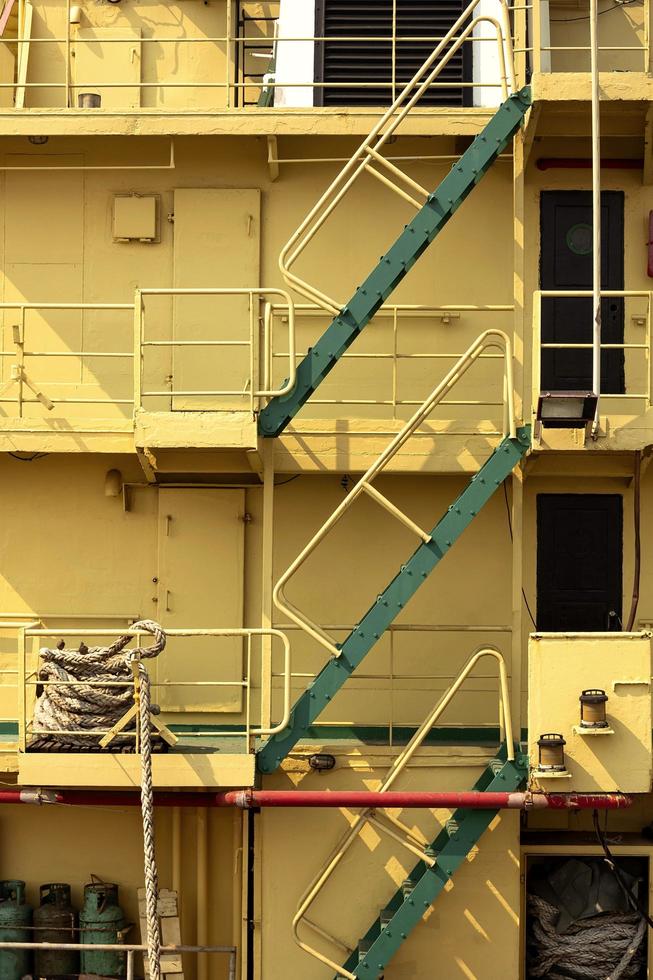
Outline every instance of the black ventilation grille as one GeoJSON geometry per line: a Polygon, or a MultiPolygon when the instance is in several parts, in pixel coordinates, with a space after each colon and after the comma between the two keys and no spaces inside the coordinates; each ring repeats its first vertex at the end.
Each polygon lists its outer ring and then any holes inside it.
{"type": "MultiPolygon", "coordinates": [[[[330,83],[349,83],[341,87],[316,88],[315,105],[334,106],[370,106],[389,105],[392,101],[392,28],[393,0],[317,0],[316,21],[316,36],[328,38],[326,42],[316,44],[316,62],[315,81],[330,83]],[[381,38],[377,41],[350,41],[337,39],[356,36],[381,38]],[[358,88],[355,83],[375,83],[374,87],[358,88]]],[[[397,0],[396,84],[398,94],[432,52],[436,44],[433,39],[445,36],[466,7],[460,0],[397,0]],[[424,41],[401,41],[401,38],[430,38],[424,41]]],[[[471,104],[471,87],[462,87],[461,82],[471,82],[471,43],[466,42],[456,53],[435,81],[450,83],[447,87],[432,87],[422,98],[420,105],[458,107],[471,104]]]]}

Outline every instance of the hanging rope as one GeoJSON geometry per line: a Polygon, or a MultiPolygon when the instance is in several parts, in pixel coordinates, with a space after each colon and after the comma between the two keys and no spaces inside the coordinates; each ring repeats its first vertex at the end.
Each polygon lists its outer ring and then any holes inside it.
{"type": "Polygon", "coordinates": [[[166,635],[158,624],[147,619],[134,623],[132,629],[150,633],[156,638],[153,646],[122,652],[134,637],[128,634],[120,637],[110,646],[88,648],[83,642],[77,650],[69,650],[62,646],[55,649],[43,648],[40,652],[39,680],[52,683],[45,683],[41,694],[36,702],[32,730],[36,734],[40,732],[58,733],[49,736],[59,741],[89,747],[89,736],[82,734],[63,734],[71,731],[88,732],[111,729],[133,703],[133,685],[129,683],[125,686],[102,686],[102,682],[133,682],[130,660],[133,655],[142,660],[156,657],[165,648],[166,635]],[[71,681],[89,681],[88,684],[72,684],[71,681]]]}
{"type": "Polygon", "coordinates": [[[152,773],[150,712],[151,706],[149,676],[143,664],[139,663],[138,668],[140,684],[139,725],[139,732],[141,756],[141,805],[143,828],[144,852],[144,872],[146,899],[147,940],[148,952],[148,969],[150,980],[161,980],[161,967],[160,960],[161,936],[158,912],[158,873],[155,850],[154,805],[152,773]]]}
{"type": "Polygon", "coordinates": [[[161,937],[158,913],[158,875],[155,848],[154,805],[152,770],[151,709],[150,678],[141,660],[156,657],[166,646],[166,636],[160,625],[147,619],[134,623],[132,630],[150,633],[156,639],[151,647],[139,647],[123,652],[133,638],[132,634],[123,635],[110,646],[89,648],[82,643],[78,650],[68,650],[63,647],[40,650],[39,681],[64,682],[45,684],[35,707],[33,731],[62,732],[50,736],[68,743],[88,746],[90,736],[67,733],[111,729],[134,704],[135,688],[137,692],[136,724],[141,756],[141,806],[143,829],[148,959],[150,980],[161,980],[161,937]],[[120,681],[129,683],[124,686],[101,686],[120,681]],[[88,684],[70,683],[89,680],[88,684]],[[137,674],[136,679],[133,670],[135,662],[137,674]]]}
{"type": "Polygon", "coordinates": [[[637,913],[606,913],[577,920],[562,934],[555,933],[560,911],[536,895],[528,895],[528,910],[531,921],[531,932],[528,945],[528,972],[530,977],[551,980],[625,980],[641,977],[644,964],[644,940],[647,924],[637,913]]]}

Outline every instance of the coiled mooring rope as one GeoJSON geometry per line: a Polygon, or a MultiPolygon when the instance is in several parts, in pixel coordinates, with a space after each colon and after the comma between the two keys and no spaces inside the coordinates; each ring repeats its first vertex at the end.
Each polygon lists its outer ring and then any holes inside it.
{"type": "Polygon", "coordinates": [[[44,648],[40,650],[39,680],[45,682],[42,693],[36,702],[32,728],[33,734],[48,733],[51,738],[78,746],[89,747],[89,736],[82,733],[113,728],[133,703],[133,679],[130,662],[133,658],[146,659],[157,657],[166,645],[165,633],[157,623],[144,619],[134,624],[132,629],[150,633],[156,638],[153,646],[122,652],[133,638],[132,634],[122,635],[110,646],[88,648],[82,643],[78,650],[44,648]],[[117,682],[127,682],[126,686],[113,686],[117,682]],[[70,683],[88,680],[88,684],[70,683]],[[108,682],[109,686],[102,686],[102,682],[108,682]]]}
{"type": "Polygon", "coordinates": [[[641,977],[644,961],[644,940],[647,924],[638,913],[623,913],[611,912],[576,920],[563,934],[555,931],[560,911],[536,895],[528,895],[528,908],[532,930],[528,948],[528,977],[550,980],[626,980],[641,977]]]}
{"type": "Polygon", "coordinates": [[[148,960],[150,980],[161,980],[161,937],[158,913],[158,875],[155,848],[154,805],[152,772],[151,711],[151,693],[149,676],[141,660],[156,657],[166,646],[166,636],[160,625],[151,620],[142,620],[133,625],[132,630],[151,633],[156,640],[151,647],[140,647],[123,652],[133,637],[133,633],[121,636],[111,646],[87,648],[83,643],[78,650],[44,648],[40,652],[39,680],[54,682],[45,684],[35,706],[33,732],[45,731],[53,738],[77,745],[89,746],[89,735],[69,733],[89,732],[111,728],[118,722],[134,702],[134,692],[132,664],[138,661],[139,699],[136,723],[141,755],[141,807],[143,828],[148,960]],[[113,686],[114,682],[124,682],[125,686],[113,686]],[[87,680],[88,684],[70,683],[87,680]],[[111,686],[102,686],[102,682],[110,682],[111,686]]]}

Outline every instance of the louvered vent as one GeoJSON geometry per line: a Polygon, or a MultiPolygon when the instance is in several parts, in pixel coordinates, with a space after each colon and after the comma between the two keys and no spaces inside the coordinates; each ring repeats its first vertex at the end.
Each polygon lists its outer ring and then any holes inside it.
{"type": "MultiPolygon", "coordinates": [[[[343,87],[316,88],[316,104],[327,106],[371,106],[386,105],[392,102],[392,28],[393,0],[317,0],[316,35],[330,40],[316,44],[316,82],[341,83],[343,87]],[[338,40],[358,36],[380,38],[376,41],[338,40]],[[374,83],[374,87],[358,88],[355,83],[374,83]]],[[[397,0],[396,93],[411,79],[436,46],[436,38],[442,38],[453,25],[464,9],[463,0],[397,0]],[[423,37],[428,40],[408,40],[423,37]]],[[[471,103],[471,88],[461,86],[461,82],[471,81],[471,43],[465,43],[456,53],[436,81],[451,84],[446,87],[432,87],[421,100],[421,105],[462,106],[471,103]]]]}

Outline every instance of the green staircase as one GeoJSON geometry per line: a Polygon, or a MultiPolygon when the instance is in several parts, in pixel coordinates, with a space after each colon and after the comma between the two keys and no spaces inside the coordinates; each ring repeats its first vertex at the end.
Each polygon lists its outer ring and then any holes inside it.
{"type": "MultiPolygon", "coordinates": [[[[498,811],[494,809],[482,810],[458,809],[426,852],[437,863],[431,868],[422,860],[416,865],[407,879],[385,907],[345,964],[344,969],[357,977],[377,980],[405,940],[415,928],[491,823],[498,811]]],[[[484,792],[515,792],[524,782],[528,772],[527,759],[521,755],[513,762],[507,761],[499,757],[492,761],[474,786],[474,790],[484,792]]]]}
{"type": "Polygon", "coordinates": [[[257,752],[257,767],[262,774],[274,772],[299,740],[306,736],[311,725],[333,698],[459,537],[528,450],[530,443],[530,426],[517,429],[517,438],[505,438],[432,530],[430,540],[420,545],[341,645],[339,656],[330,659],[295,703],[287,727],[279,733],[270,737],[257,752]]]}
{"type": "Polygon", "coordinates": [[[260,436],[278,437],[324,379],[385,301],[428,247],[507,145],[519,128],[531,104],[530,89],[526,88],[508,98],[440,184],[365,281],[298,366],[296,384],[290,394],[272,399],[260,413],[258,423],[260,436]]]}

